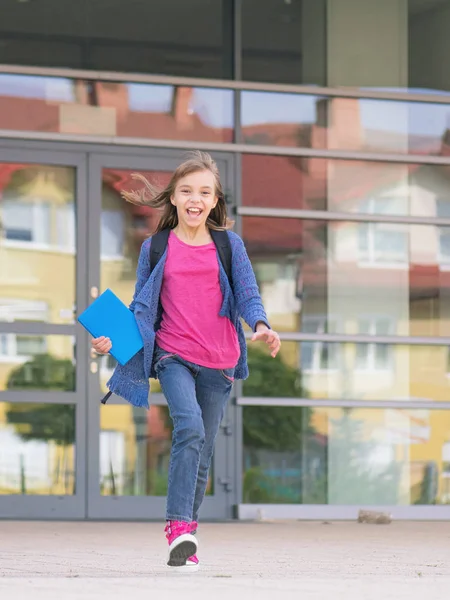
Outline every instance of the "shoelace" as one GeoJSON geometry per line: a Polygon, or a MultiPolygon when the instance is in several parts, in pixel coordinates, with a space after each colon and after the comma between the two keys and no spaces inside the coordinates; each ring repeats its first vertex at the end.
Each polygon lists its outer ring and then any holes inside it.
{"type": "Polygon", "coordinates": [[[165,530],[167,540],[173,534],[171,533],[176,533],[178,529],[181,529],[183,525],[181,522],[173,524],[172,522],[168,522],[166,525],[165,530]]]}
{"type": "MultiPolygon", "coordinates": [[[[183,526],[183,523],[179,523],[174,525],[170,522],[167,522],[167,523],[164,530],[166,534],[166,538],[169,539],[170,535],[175,532],[183,526]]],[[[194,535],[197,531],[198,526],[198,522],[194,521],[189,524],[190,526],[190,533],[194,535]]]]}

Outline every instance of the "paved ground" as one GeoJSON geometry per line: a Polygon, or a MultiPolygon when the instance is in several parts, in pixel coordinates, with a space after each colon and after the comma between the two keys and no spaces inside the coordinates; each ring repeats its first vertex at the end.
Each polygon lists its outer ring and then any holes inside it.
{"type": "Polygon", "coordinates": [[[25,598],[33,600],[90,600],[104,595],[109,599],[139,600],[145,598],[212,600],[238,600],[257,593],[257,600],[315,599],[376,600],[447,600],[450,596],[450,523],[396,523],[382,526],[340,522],[329,524],[302,522],[203,524],[199,532],[201,572],[189,576],[173,575],[164,564],[166,548],[160,523],[102,523],[0,522],[0,599],[4,600],[25,598]]]}

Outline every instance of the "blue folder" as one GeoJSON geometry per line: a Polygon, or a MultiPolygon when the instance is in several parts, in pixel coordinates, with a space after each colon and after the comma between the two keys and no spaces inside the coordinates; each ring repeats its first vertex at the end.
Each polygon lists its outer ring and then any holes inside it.
{"type": "Polygon", "coordinates": [[[143,340],[137,325],[134,314],[110,289],[106,289],[85,311],[79,315],[78,320],[85,329],[95,338],[102,336],[109,337],[113,345],[109,353],[122,365],[126,364],[139,350],[143,348],[143,340]]]}

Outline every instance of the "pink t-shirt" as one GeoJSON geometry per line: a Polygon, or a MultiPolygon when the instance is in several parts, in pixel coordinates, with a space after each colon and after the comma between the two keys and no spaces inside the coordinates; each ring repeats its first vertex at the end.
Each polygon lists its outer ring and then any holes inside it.
{"type": "Polygon", "coordinates": [[[183,359],[208,368],[223,369],[235,367],[241,354],[236,330],[229,318],[219,316],[223,300],[219,278],[219,267],[215,244],[192,246],[184,243],[171,231],[168,243],[168,251],[165,266],[160,298],[163,309],[163,316],[160,328],[156,335],[157,344],[165,351],[177,354],[183,359]]]}

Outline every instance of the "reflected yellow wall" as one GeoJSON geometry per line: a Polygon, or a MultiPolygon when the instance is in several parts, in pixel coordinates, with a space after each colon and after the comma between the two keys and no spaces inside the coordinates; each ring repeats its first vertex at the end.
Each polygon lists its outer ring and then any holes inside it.
{"type": "MultiPolygon", "coordinates": [[[[67,494],[72,495],[75,490],[74,486],[75,478],[75,450],[73,446],[63,447],[56,444],[50,440],[47,443],[49,454],[49,461],[50,481],[34,481],[31,485],[26,481],[35,479],[36,475],[32,470],[25,469],[24,476],[26,489],[26,493],[40,495],[63,495],[67,494]]],[[[18,482],[14,487],[2,485],[0,478],[0,495],[5,494],[20,494],[20,455],[12,456],[12,461],[17,460],[17,467],[13,470],[18,482]]],[[[13,425],[9,425],[7,421],[7,412],[10,404],[5,402],[0,402],[0,430],[7,428],[14,432],[16,431],[13,425]]],[[[7,455],[8,448],[3,448],[4,455],[7,455]]]]}

